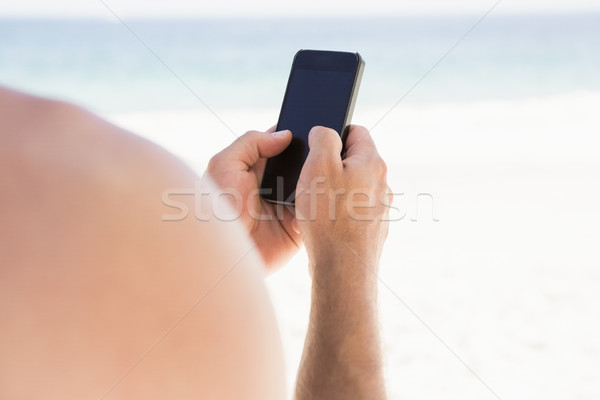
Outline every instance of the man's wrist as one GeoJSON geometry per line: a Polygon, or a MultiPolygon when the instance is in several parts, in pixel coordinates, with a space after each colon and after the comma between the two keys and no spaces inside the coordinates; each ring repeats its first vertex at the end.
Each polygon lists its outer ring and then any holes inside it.
{"type": "Polygon", "coordinates": [[[338,243],[327,246],[322,246],[323,249],[308,251],[311,272],[322,279],[335,278],[341,274],[345,277],[350,277],[353,279],[360,279],[369,275],[376,277],[378,269],[378,255],[369,249],[356,249],[352,246],[345,243],[341,244],[338,243]]]}
{"type": "Polygon", "coordinates": [[[313,300],[323,299],[328,302],[338,298],[344,301],[365,301],[375,304],[377,291],[377,272],[354,255],[350,253],[341,255],[337,254],[332,254],[311,261],[310,267],[312,272],[312,290],[313,300]]]}

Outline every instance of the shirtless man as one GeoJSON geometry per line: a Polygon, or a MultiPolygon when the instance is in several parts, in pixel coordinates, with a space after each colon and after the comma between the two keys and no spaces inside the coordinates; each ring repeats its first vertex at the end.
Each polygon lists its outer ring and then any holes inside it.
{"type": "MultiPolygon", "coordinates": [[[[0,399],[284,399],[286,395],[282,349],[272,307],[263,281],[264,271],[283,264],[304,244],[308,255],[312,286],[310,322],[294,394],[296,399],[385,399],[376,307],[378,261],[387,232],[386,213],[386,169],[366,129],[354,126],[349,133],[345,160],[340,159],[342,144],[335,131],[316,126],[309,137],[310,152],[298,184],[295,218],[288,209],[277,219],[277,209],[255,194],[266,158],[281,153],[291,140],[291,133],[248,132],[210,160],[206,175],[200,179],[178,159],[152,143],[120,129],[73,105],[39,98],[0,88],[0,379],[0,399]],[[199,179],[217,195],[219,188],[235,190],[243,196],[240,221],[201,220],[191,215],[178,221],[164,221],[164,215],[174,211],[162,202],[165,191],[174,188],[194,188],[199,179]],[[362,207],[348,207],[353,189],[362,207]],[[320,195],[311,195],[311,184],[319,182],[320,195]],[[258,214],[275,216],[269,220],[252,218],[258,214]],[[365,199],[378,199],[371,205],[365,206],[365,199]]],[[[176,199],[193,211],[199,205],[193,196],[181,196],[176,199]]],[[[212,208],[210,195],[199,200],[205,213],[212,208]]]]}

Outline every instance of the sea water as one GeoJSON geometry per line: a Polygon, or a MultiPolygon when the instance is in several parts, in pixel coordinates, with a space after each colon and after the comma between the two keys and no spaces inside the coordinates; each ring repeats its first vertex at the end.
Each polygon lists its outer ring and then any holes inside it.
{"type": "Polygon", "coordinates": [[[576,91],[600,91],[600,15],[573,15],[490,16],[477,24],[481,16],[348,19],[255,19],[143,20],[109,21],[87,20],[0,20],[0,84],[76,102],[102,113],[203,107],[202,102],[211,107],[278,107],[281,102],[292,59],[298,49],[327,49],[360,52],[367,63],[357,106],[390,106],[401,99],[404,104],[536,97],[576,91]]]}

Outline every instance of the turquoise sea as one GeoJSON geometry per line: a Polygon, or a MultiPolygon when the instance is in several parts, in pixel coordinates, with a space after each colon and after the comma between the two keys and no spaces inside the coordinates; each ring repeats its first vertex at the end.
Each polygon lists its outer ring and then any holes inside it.
{"type": "Polygon", "coordinates": [[[253,108],[258,107],[277,108],[280,104],[293,54],[300,48],[333,49],[361,52],[367,63],[358,105],[389,106],[398,101],[426,74],[424,79],[404,98],[403,103],[431,103],[486,99],[510,99],[543,96],[576,91],[600,92],[600,14],[586,15],[555,15],[488,16],[464,37],[482,16],[381,18],[375,19],[247,19],[145,20],[109,21],[93,20],[0,20],[0,84],[77,102],[102,113],[109,113],[202,107],[198,97],[211,107],[253,108]],[[443,57],[436,67],[429,71],[443,57]]]}

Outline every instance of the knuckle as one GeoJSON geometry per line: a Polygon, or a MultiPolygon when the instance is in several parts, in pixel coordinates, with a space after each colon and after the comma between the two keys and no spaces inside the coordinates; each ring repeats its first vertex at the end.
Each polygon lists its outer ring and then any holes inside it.
{"type": "Polygon", "coordinates": [[[379,165],[380,171],[381,171],[383,175],[387,175],[388,169],[387,163],[380,157],[379,158],[379,165]]]}
{"type": "Polygon", "coordinates": [[[371,135],[370,134],[369,130],[365,127],[361,125],[352,125],[351,128],[357,132],[359,132],[364,135],[365,134],[371,135]]]}
{"type": "Polygon", "coordinates": [[[373,162],[373,166],[375,170],[380,178],[386,178],[388,170],[388,167],[385,161],[379,156],[376,156],[373,162]]]}
{"type": "Polygon", "coordinates": [[[222,159],[222,152],[219,152],[211,157],[208,163],[208,165],[207,169],[212,170],[218,168],[221,163],[222,159]]]}
{"type": "Polygon", "coordinates": [[[394,202],[394,196],[392,191],[390,187],[386,185],[385,191],[383,192],[381,197],[382,201],[382,205],[383,203],[388,208],[392,206],[394,202]]]}
{"type": "Polygon", "coordinates": [[[237,145],[244,145],[248,143],[254,143],[256,137],[259,132],[251,130],[246,132],[242,135],[238,137],[234,140],[237,145]]]}
{"type": "Polygon", "coordinates": [[[255,130],[248,130],[250,131],[246,131],[241,137],[251,137],[255,136],[259,134],[261,134],[262,133],[255,130]]]}

